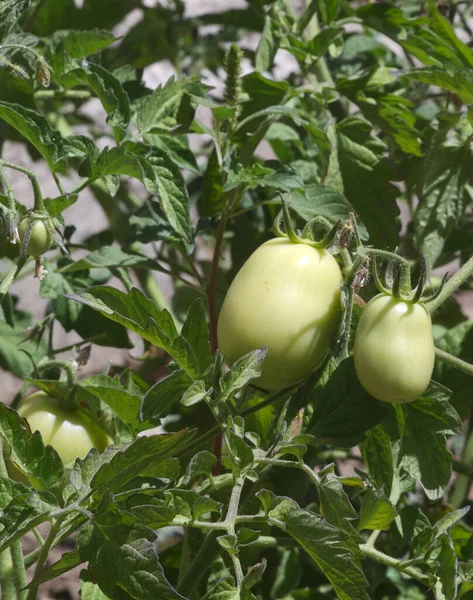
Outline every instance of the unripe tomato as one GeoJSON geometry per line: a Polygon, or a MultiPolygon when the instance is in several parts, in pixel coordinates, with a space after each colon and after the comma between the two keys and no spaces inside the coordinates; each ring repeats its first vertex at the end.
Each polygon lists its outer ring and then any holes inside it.
{"type": "MultiPolygon", "coordinates": [[[[41,220],[35,220],[32,227],[28,244],[27,252],[30,257],[38,258],[48,251],[52,244],[52,237],[46,225],[45,221],[41,220]]],[[[21,241],[23,242],[29,222],[29,218],[23,218],[18,228],[21,241]]]]}
{"type": "Polygon", "coordinates": [[[410,403],[420,397],[429,385],[434,365],[434,347],[430,314],[423,304],[410,304],[387,295],[381,294],[372,299],[364,309],[357,327],[354,344],[354,361],[358,379],[367,392],[379,400],[391,403],[410,403]]]}
{"type": "Polygon", "coordinates": [[[21,401],[18,408],[18,413],[27,420],[32,431],[39,431],[45,445],[51,445],[57,452],[65,465],[74,462],[76,458],[84,458],[93,447],[97,448],[101,453],[112,442],[106,433],[92,421],[89,417],[79,410],[69,411],[62,407],[57,399],[40,390],[21,401]]]}
{"type": "Polygon", "coordinates": [[[308,377],[326,356],[337,328],[341,315],[340,290],[342,275],[338,263],[328,251],[314,248],[306,244],[293,243],[285,238],[276,238],[265,243],[253,253],[233,280],[223,304],[218,323],[218,340],[229,364],[251,351],[267,345],[268,349],[261,376],[254,384],[264,389],[279,389],[296,384],[308,377]]]}

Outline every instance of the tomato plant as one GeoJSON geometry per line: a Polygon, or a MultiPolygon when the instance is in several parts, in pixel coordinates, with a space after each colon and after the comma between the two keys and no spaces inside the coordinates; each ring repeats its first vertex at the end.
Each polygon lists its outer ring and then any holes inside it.
{"type": "Polygon", "coordinates": [[[79,599],[271,600],[468,599],[473,591],[473,397],[472,218],[473,196],[473,4],[462,0],[387,1],[325,0],[199,3],[195,0],[0,0],[0,439],[0,597],[4,600],[29,600],[57,596],[79,599]]]}
{"type": "Polygon", "coordinates": [[[357,327],[353,350],[355,367],[359,379],[364,388],[374,397],[385,402],[396,403],[412,402],[420,397],[425,392],[431,379],[434,366],[434,347],[430,314],[423,304],[411,303],[386,295],[381,294],[372,299],[364,309],[357,327]]]}
{"type": "Polygon", "coordinates": [[[32,431],[39,431],[45,444],[50,444],[58,453],[63,463],[67,465],[73,463],[76,458],[84,458],[92,448],[97,448],[101,453],[111,442],[107,434],[96,425],[82,412],[78,410],[68,410],[61,405],[58,399],[40,391],[33,394],[22,400],[18,407],[18,414],[26,419],[32,431]]]}

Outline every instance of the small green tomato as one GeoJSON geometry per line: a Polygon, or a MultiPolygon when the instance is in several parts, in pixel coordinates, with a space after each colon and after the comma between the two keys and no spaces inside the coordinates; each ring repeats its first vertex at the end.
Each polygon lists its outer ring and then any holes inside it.
{"type": "Polygon", "coordinates": [[[236,276],[229,289],[220,313],[218,325],[218,340],[229,364],[251,351],[267,345],[268,349],[261,377],[254,381],[256,385],[264,389],[281,389],[301,382],[319,365],[328,352],[341,316],[340,291],[342,276],[338,263],[328,251],[314,248],[304,243],[294,243],[284,238],[276,238],[265,243],[253,253],[236,276]]]}
{"type": "MultiPolygon", "coordinates": [[[[52,236],[44,220],[37,219],[39,220],[33,220],[27,251],[29,256],[36,258],[38,258],[48,251],[52,244],[52,236]]],[[[30,218],[26,217],[21,221],[18,229],[21,241],[23,242],[30,222],[30,218]]]]}
{"type": "Polygon", "coordinates": [[[378,400],[394,404],[411,402],[419,398],[429,385],[434,365],[435,356],[430,313],[424,305],[408,303],[384,294],[380,294],[372,299],[364,309],[357,327],[354,343],[354,361],[358,379],[366,391],[378,400]]]}
{"type": "Polygon", "coordinates": [[[102,453],[108,445],[112,443],[108,435],[85,414],[78,410],[69,411],[62,407],[57,399],[42,391],[31,395],[20,402],[18,409],[18,414],[27,420],[32,431],[39,431],[45,445],[51,445],[57,452],[65,465],[73,463],[76,458],[84,458],[93,447],[97,448],[102,453]]]}

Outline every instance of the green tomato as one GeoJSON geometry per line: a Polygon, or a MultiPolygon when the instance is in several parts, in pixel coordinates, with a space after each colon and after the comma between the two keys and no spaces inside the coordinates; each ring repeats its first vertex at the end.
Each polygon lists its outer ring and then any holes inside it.
{"type": "MultiPolygon", "coordinates": [[[[29,256],[36,258],[38,258],[48,251],[52,244],[52,236],[44,220],[34,220],[32,226],[27,251],[29,256]]],[[[21,241],[23,242],[24,240],[27,228],[30,221],[28,217],[22,219],[18,229],[21,241]]]]}
{"type": "Polygon", "coordinates": [[[40,390],[20,402],[18,409],[18,414],[27,420],[32,431],[39,431],[45,445],[50,445],[56,450],[64,464],[67,465],[74,462],[76,458],[84,458],[93,447],[97,448],[102,453],[108,445],[112,443],[108,435],[85,414],[79,410],[69,411],[62,407],[57,399],[40,390]]]}
{"type": "Polygon", "coordinates": [[[342,275],[338,263],[329,252],[302,243],[298,244],[282,238],[276,238],[265,243],[253,253],[236,276],[229,289],[220,313],[217,332],[219,344],[230,364],[249,352],[267,345],[268,349],[261,377],[254,381],[256,385],[264,389],[281,389],[298,383],[307,378],[326,356],[337,328],[341,316],[340,290],[342,275]]]}
{"type": "Polygon", "coordinates": [[[395,404],[411,402],[420,397],[429,385],[434,365],[434,346],[430,313],[423,304],[410,304],[387,295],[381,294],[372,299],[364,309],[357,327],[354,343],[354,361],[358,379],[367,392],[379,400],[395,404]]]}

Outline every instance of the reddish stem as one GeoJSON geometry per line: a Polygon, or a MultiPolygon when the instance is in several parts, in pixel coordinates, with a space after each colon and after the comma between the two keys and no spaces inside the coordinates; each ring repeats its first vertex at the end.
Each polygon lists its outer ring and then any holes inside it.
{"type": "Polygon", "coordinates": [[[212,355],[218,347],[217,334],[216,294],[216,283],[218,267],[223,243],[223,239],[227,221],[226,217],[222,217],[217,229],[215,247],[212,261],[208,292],[208,306],[210,329],[210,340],[212,355]]]}
{"type": "MultiPolygon", "coordinates": [[[[217,323],[216,298],[216,284],[217,274],[223,242],[227,219],[223,216],[219,223],[216,234],[216,240],[212,262],[210,276],[208,292],[208,306],[210,330],[210,342],[212,354],[214,354],[218,346],[217,335],[217,323]]],[[[213,451],[217,461],[212,473],[217,476],[220,472],[222,445],[222,433],[218,433],[214,439],[214,446],[213,451]]]]}

